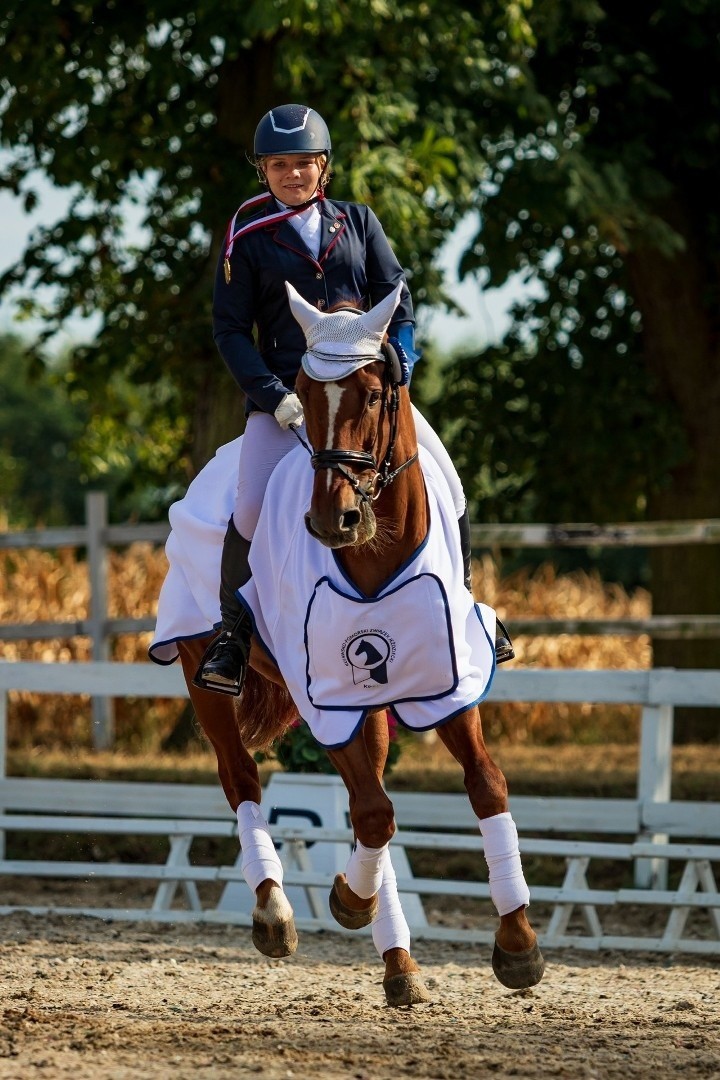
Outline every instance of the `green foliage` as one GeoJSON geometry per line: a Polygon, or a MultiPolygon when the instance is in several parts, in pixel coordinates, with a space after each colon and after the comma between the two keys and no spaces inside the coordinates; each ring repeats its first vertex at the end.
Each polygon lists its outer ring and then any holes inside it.
{"type": "Polygon", "coordinates": [[[518,271],[543,285],[544,297],[518,306],[513,330],[502,347],[452,363],[433,409],[456,454],[478,518],[612,518],[641,516],[649,504],[665,513],[720,517],[720,476],[701,483],[692,469],[720,470],[707,435],[720,427],[720,380],[715,331],[720,290],[717,134],[720,123],[720,83],[708,76],[699,93],[696,73],[719,70],[716,0],[646,0],[621,6],[611,0],[531,0],[409,4],[403,0],[254,0],[231,11],[217,0],[168,7],[152,0],[140,11],[112,0],[0,3],[0,144],[5,151],[0,183],[33,206],[35,169],[74,195],[66,217],[35,234],[22,259],[0,279],[0,289],[23,288],[27,311],[44,311],[48,335],[72,312],[102,316],[97,342],[74,353],[70,373],[89,419],[81,449],[83,464],[149,479],[166,499],[237,423],[239,410],[209,336],[209,306],[215,259],[227,218],[256,183],[245,158],[258,117],[279,100],[307,100],[327,117],[335,143],[333,194],[368,201],[377,211],[409,275],[416,305],[446,301],[434,255],[462,217],[479,210],[479,228],[462,259],[461,270],[494,287],[518,271]],[[142,239],[132,247],[123,232],[124,210],[133,203],[142,217],[142,239]],[[144,416],[145,443],[131,434],[130,417],[144,416]]]}
{"type": "Polygon", "coordinates": [[[135,512],[147,520],[163,513],[167,504],[184,490],[187,465],[179,458],[185,432],[173,425],[162,407],[169,388],[161,383],[152,388],[133,388],[118,372],[105,389],[102,412],[93,410],[87,390],[78,388],[76,380],[63,359],[47,365],[34,360],[19,339],[0,338],[0,511],[12,527],[32,526],[39,522],[49,525],[79,524],[84,518],[84,496],[89,489],[108,491],[114,519],[123,520],[135,512]],[[163,486],[158,488],[157,477],[162,476],[163,486]]]}
{"type": "MultiPolygon", "coordinates": [[[[325,751],[314,739],[307,724],[299,720],[274,747],[272,755],[257,754],[256,758],[260,763],[275,759],[285,771],[299,773],[313,773],[336,774],[336,771],[325,751]]],[[[386,775],[390,773],[400,757],[401,747],[397,734],[397,724],[389,714],[388,719],[390,740],[385,771],[386,775]]]]}
{"type": "Polygon", "coordinates": [[[708,435],[720,425],[720,375],[714,329],[720,296],[720,266],[718,259],[720,161],[708,132],[717,130],[720,88],[715,80],[699,95],[693,71],[716,71],[720,62],[714,3],[684,0],[618,6],[612,3],[538,0],[527,15],[537,43],[523,65],[527,94],[505,142],[483,138],[488,167],[480,188],[481,226],[462,259],[461,272],[478,276],[487,286],[500,285],[517,270],[541,286],[543,296],[517,305],[512,329],[501,347],[458,357],[444,371],[444,384],[431,409],[459,464],[478,520],[612,520],[645,516],[719,516],[720,468],[708,435]]]}
{"type": "Polygon", "coordinates": [[[366,199],[374,206],[411,277],[417,304],[441,298],[441,275],[433,264],[434,252],[472,202],[485,166],[479,136],[478,105],[499,132],[510,120],[517,68],[529,33],[523,4],[408,5],[400,0],[288,1],[247,3],[231,11],[217,0],[168,6],[151,0],[142,11],[110,0],[27,0],[21,5],[1,5],[0,145],[6,151],[0,183],[33,205],[35,169],[73,194],[68,213],[53,226],[37,230],[22,258],[0,280],[0,291],[21,286],[27,313],[43,314],[46,338],[73,313],[100,315],[103,321],[95,343],[75,351],[71,365],[95,415],[105,412],[104,391],[118,371],[135,387],[152,387],[161,379],[174,388],[163,403],[170,424],[190,417],[183,444],[197,466],[226,435],[213,439],[208,420],[238,425],[240,397],[230,394],[208,330],[215,259],[228,218],[257,182],[245,160],[259,116],[279,100],[304,100],[326,114],[333,134],[336,197],[366,199]],[[141,216],[142,240],[132,247],[123,232],[124,210],[135,203],[141,216]],[[225,419],[212,403],[222,398],[225,419]]]}
{"type": "Polygon", "coordinates": [[[189,476],[189,463],[182,453],[187,441],[187,419],[176,418],[176,393],[169,379],[161,379],[150,385],[133,385],[120,373],[115,373],[106,384],[102,410],[89,409],[88,393],[73,380],[72,401],[90,414],[89,422],[75,442],[75,453],[82,468],[81,480],[95,489],[102,488],[112,492],[111,505],[113,514],[122,518],[134,514],[145,521],[163,516],[169,503],[183,495],[189,476]]]}
{"type": "Polygon", "coordinates": [[[79,478],[80,469],[73,449],[74,441],[81,435],[87,414],[85,410],[72,408],[63,387],[61,374],[35,368],[20,340],[6,337],[0,339],[0,514],[14,527],[30,526],[40,521],[48,525],[75,523],[83,519],[83,493],[79,478]]]}
{"type": "Polygon", "coordinates": [[[489,347],[483,352],[457,355],[443,370],[442,388],[426,410],[442,432],[462,476],[475,521],[606,521],[643,518],[648,498],[663,486],[672,469],[688,458],[687,440],[676,411],[664,397],[657,378],[648,374],[642,350],[638,313],[623,288],[623,264],[609,249],[592,251],[559,238],[552,273],[545,281],[546,296],[526,303],[502,345],[489,347]]]}

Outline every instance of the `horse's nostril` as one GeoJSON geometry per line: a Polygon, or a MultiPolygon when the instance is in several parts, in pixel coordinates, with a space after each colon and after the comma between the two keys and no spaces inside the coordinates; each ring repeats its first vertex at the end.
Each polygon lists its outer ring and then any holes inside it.
{"type": "Polygon", "coordinates": [[[341,528],[344,530],[350,530],[355,528],[360,524],[361,518],[360,511],[357,509],[352,509],[344,512],[340,521],[341,528]]]}

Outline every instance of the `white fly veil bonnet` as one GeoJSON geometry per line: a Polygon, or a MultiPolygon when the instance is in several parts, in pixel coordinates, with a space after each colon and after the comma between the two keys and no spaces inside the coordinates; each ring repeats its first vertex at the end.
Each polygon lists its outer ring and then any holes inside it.
{"type": "Polygon", "coordinates": [[[292,313],[305,333],[307,350],[302,358],[302,367],[308,376],[317,381],[335,381],[343,379],[362,367],[382,358],[381,345],[401,295],[403,283],[368,312],[362,313],[350,310],[323,313],[303,299],[291,283],[285,282],[292,313]]]}

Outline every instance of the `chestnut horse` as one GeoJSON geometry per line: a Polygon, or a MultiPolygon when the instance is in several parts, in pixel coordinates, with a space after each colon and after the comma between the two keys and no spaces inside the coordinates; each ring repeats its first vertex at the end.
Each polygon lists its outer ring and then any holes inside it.
{"type": "MultiPolygon", "coordinates": [[[[279,466],[269,484],[279,499],[275,509],[267,509],[267,538],[276,538],[281,516],[278,511],[308,476],[309,506],[304,516],[306,531],[291,522],[300,551],[296,564],[329,548],[342,575],[363,601],[375,599],[427,547],[434,509],[426,468],[421,469],[411,403],[395,357],[379,346],[400,292],[368,313],[323,314],[306,304],[289,285],[291,304],[309,345],[295,387],[304,408],[310,461],[299,449],[279,466]]],[[[267,542],[253,567],[255,598],[242,591],[257,623],[250,664],[273,682],[286,681],[300,713],[325,749],[348,789],[350,818],[357,841],[344,875],[337,875],[329,899],[335,920],[350,930],[370,924],[376,916],[388,844],[395,830],[393,804],[381,783],[386,701],[365,707],[358,698],[358,717],[340,739],[327,734],[330,728],[311,722],[303,710],[311,682],[310,667],[293,675],[291,658],[301,651],[296,636],[283,654],[268,638],[271,634],[260,615],[265,613],[260,559],[271,558],[267,542]]],[[[477,703],[442,714],[442,701],[434,722],[410,723],[408,727],[435,727],[441,740],[463,769],[465,786],[483,837],[492,899],[500,915],[491,965],[500,982],[514,990],[534,985],[543,977],[544,962],[525,910],[530,897],[522,874],[516,828],[509,812],[506,780],[485,746],[477,703]]],[[[288,722],[263,695],[265,683],[253,695],[247,688],[238,706],[238,746],[267,746],[280,736],[288,722]]],[[[386,959],[386,990],[396,977],[406,986],[418,969],[406,950],[394,948],[386,959]]],[[[298,605],[289,581],[281,581],[280,614],[276,626],[288,620],[298,605]]],[[[282,541],[275,541],[277,564],[270,567],[265,578],[280,579],[277,568],[293,561],[282,541]]],[[[324,703],[337,732],[343,705],[324,703]]],[[[486,692],[494,670],[494,660],[484,677],[486,692]]],[[[445,596],[442,581],[436,587],[445,596]]]]}

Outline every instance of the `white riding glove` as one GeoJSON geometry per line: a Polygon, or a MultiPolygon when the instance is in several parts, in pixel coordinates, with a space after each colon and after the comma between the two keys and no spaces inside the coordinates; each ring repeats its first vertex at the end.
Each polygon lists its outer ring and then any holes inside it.
{"type": "Polygon", "coordinates": [[[304,420],[304,416],[302,406],[298,397],[295,393],[286,393],[273,414],[281,429],[286,430],[290,427],[300,427],[304,420]]]}

